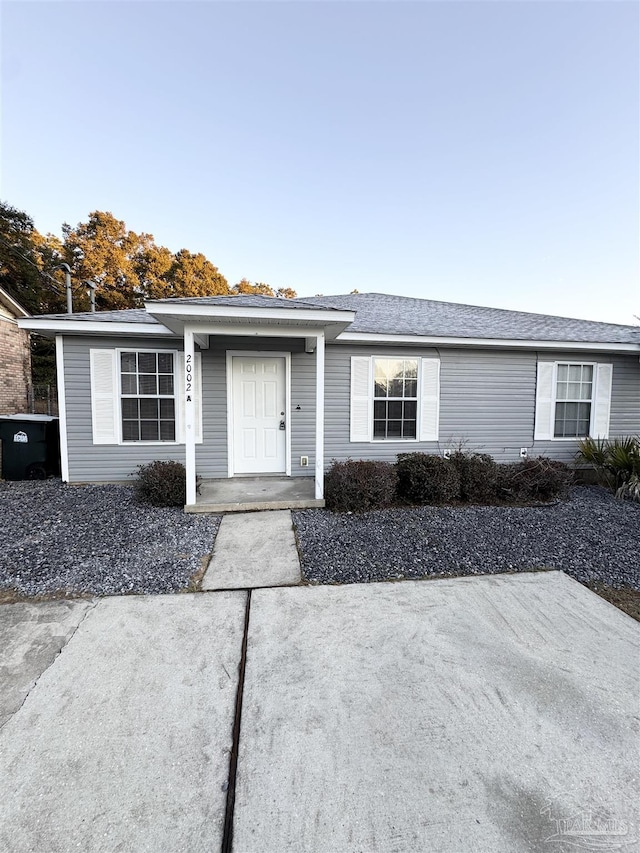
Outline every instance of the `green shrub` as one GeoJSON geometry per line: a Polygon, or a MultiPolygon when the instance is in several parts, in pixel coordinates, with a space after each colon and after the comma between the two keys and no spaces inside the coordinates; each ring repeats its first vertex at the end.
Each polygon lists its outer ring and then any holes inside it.
{"type": "Polygon", "coordinates": [[[136,495],[139,500],[158,507],[183,506],[186,500],[186,471],[183,464],[173,461],[155,461],[145,465],[138,466],[138,478],[134,484],[136,495]]]}
{"type": "Polygon", "coordinates": [[[640,503],[640,475],[634,474],[616,490],[616,498],[621,500],[628,499],[640,503]]]}
{"type": "Polygon", "coordinates": [[[573,481],[573,474],[571,470],[565,463],[540,456],[540,457],[525,460],[519,463],[497,465],[497,485],[496,492],[499,499],[515,502],[547,501],[566,496],[567,492],[573,481]]]}
{"type": "Polygon", "coordinates": [[[451,455],[450,460],[457,470],[460,478],[460,498],[464,501],[474,503],[490,503],[495,502],[498,476],[498,467],[493,457],[487,454],[470,454],[458,451],[451,455]]]}
{"type": "Polygon", "coordinates": [[[630,481],[633,476],[640,476],[640,437],[626,437],[618,438],[608,442],[607,451],[607,463],[615,479],[615,483],[618,487],[630,481]]]}
{"type": "Polygon", "coordinates": [[[399,454],[397,460],[398,484],[398,493],[401,498],[410,503],[419,504],[440,504],[458,500],[460,496],[460,477],[456,466],[439,456],[415,452],[399,454]]]}
{"type": "Polygon", "coordinates": [[[386,462],[366,460],[350,460],[339,462],[334,460],[325,477],[325,501],[328,509],[338,512],[358,512],[389,507],[395,502],[398,477],[394,465],[386,462]]]}
{"type": "Polygon", "coordinates": [[[600,483],[610,488],[618,490],[635,476],[640,476],[640,437],[629,436],[612,440],[586,438],[581,440],[576,458],[577,463],[589,463],[595,468],[600,483]]]}

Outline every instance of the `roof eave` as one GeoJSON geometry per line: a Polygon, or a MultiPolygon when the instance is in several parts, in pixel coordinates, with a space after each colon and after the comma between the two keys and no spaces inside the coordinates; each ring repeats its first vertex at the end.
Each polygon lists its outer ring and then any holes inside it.
{"type": "Polygon", "coordinates": [[[54,337],[58,334],[110,336],[118,335],[137,336],[174,337],[174,333],[164,326],[158,323],[137,323],[113,321],[60,319],[31,317],[17,320],[20,327],[47,337],[54,337]]]}
{"type": "Polygon", "coordinates": [[[175,304],[156,302],[145,302],[145,309],[149,315],[154,317],[178,335],[183,336],[185,324],[195,328],[202,325],[204,333],[214,325],[223,331],[225,327],[254,326],[258,335],[261,325],[278,326],[288,330],[294,330],[299,326],[303,332],[311,328],[323,329],[329,339],[334,339],[352,324],[355,318],[355,312],[336,309],[322,309],[269,307],[263,306],[220,305],[188,303],[175,304]]]}
{"type": "Polygon", "coordinates": [[[8,310],[12,312],[17,319],[30,317],[31,316],[8,292],[2,288],[0,288],[0,301],[8,310]]]}
{"type": "Polygon", "coordinates": [[[593,342],[583,341],[495,338],[481,338],[446,336],[398,335],[346,331],[338,336],[337,341],[342,342],[369,344],[437,346],[471,347],[476,348],[544,350],[573,350],[597,352],[617,352],[640,353],[640,343],[593,342]]]}

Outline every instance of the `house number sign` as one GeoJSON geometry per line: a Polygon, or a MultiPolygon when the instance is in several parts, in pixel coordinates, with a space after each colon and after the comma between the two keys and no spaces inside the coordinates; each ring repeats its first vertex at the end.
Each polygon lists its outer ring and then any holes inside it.
{"type": "Polygon", "coordinates": [[[185,385],[186,401],[191,403],[192,397],[193,369],[192,355],[188,353],[185,358],[185,385]]]}

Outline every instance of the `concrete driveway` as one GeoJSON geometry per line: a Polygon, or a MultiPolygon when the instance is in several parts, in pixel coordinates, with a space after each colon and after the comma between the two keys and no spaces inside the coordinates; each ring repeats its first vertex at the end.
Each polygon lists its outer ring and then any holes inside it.
{"type": "Polygon", "coordinates": [[[0,609],[2,656],[0,703],[0,849],[9,853],[76,851],[195,851],[359,853],[498,851],[638,850],[638,661],[640,625],[565,576],[547,573],[337,587],[285,588],[144,598],[113,598],[90,602],[6,605],[0,609]],[[245,636],[246,665],[240,666],[245,636]]]}

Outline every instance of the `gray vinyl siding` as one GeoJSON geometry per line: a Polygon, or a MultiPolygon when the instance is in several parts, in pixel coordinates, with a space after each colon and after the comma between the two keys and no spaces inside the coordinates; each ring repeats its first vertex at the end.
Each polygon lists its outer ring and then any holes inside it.
{"type": "MultiPolygon", "coordinates": [[[[486,350],[346,345],[334,343],[326,347],[325,392],[325,467],[334,459],[376,459],[394,461],[398,453],[417,450],[434,454],[461,446],[471,451],[486,452],[503,461],[516,461],[522,446],[532,455],[542,454],[570,462],[574,457],[578,442],[568,441],[533,441],[537,362],[563,360],[612,362],[613,366],[610,437],[640,434],[640,363],[637,355],[595,355],[571,352],[498,351],[486,350]],[[350,371],[352,355],[441,358],[439,442],[350,442],[350,371]]],[[[305,352],[302,339],[210,337],[210,349],[202,351],[202,393],[203,443],[196,446],[196,468],[200,477],[228,477],[226,351],[291,352],[291,409],[288,426],[291,433],[291,476],[313,476],[315,460],[315,384],[316,356],[305,352]],[[309,456],[309,467],[300,467],[300,456],[309,456]]],[[[184,461],[184,444],[134,445],[93,445],[92,436],[89,348],[115,348],[183,350],[180,339],[67,336],[64,340],[69,473],[71,482],[127,481],[138,465],[158,459],[184,461]]]]}
{"type": "Polygon", "coordinates": [[[569,352],[554,353],[527,351],[498,351],[479,349],[434,349],[348,346],[336,344],[327,349],[325,421],[325,460],[366,459],[394,461],[398,453],[415,451],[436,453],[460,447],[468,451],[488,453],[499,461],[517,461],[521,448],[526,448],[530,456],[542,454],[568,462],[574,461],[578,441],[556,441],[534,442],[537,359],[550,361],[563,360],[610,362],[614,365],[611,408],[611,437],[640,433],[640,365],[636,356],[578,354],[569,352]],[[364,355],[410,357],[439,357],[441,361],[439,442],[397,441],[351,442],[349,432],[350,391],[350,357],[364,355]]]}
{"type": "Polygon", "coordinates": [[[408,349],[385,347],[366,347],[339,345],[327,346],[325,381],[325,468],[332,460],[343,461],[347,459],[364,459],[384,461],[394,461],[398,453],[416,451],[432,453],[438,452],[438,442],[394,441],[350,442],[350,406],[351,356],[373,356],[406,358],[413,357],[438,357],[438,352],[434,349],[408,349]]]}
{"type": "MultiPolygon", "coordinates": [[[[202,405],[203,443],[196,445],[196,469],[199,476],[210,478],[228,477],[227,429],[226,351],[291,352],[291,398],[292,410],[289,422],[293,476],[313,476],[315,438],[315,354],[305,353],[303,340],[278,339],[231,338],[210,336],[211,348],[202,352],[202,405]],[[299,462],[302,455],[309,455],[309,467],[302,468],[299,462]]],[[[183,351],[182,341],[178,339],[66,336],[64,340],[64,366],[67,416],[67,438],[70,482],[96,482],[129,481],[139,465],[156,460],[186,461],[184,444],[159,444],[93,445],[92,426],[89,350],[93,348],[121,348],[183,351]]]]}
{"type": "MultiPolygon", "coordinates": [[[[609,439],[631,435],[640,435],[640,360],[638,355],[612,355],[569,352],[539,353],[539,361],[572,361],[578,363],[611,363],[613,367],[609,439]]],[[[543,455],[566,462],[575,461],[579,441],[567,439],[557,440],[549,441],[535,441],[531,452],[535,455],[543,455]]]]}
{"type": "Polygon", "coordinates": [[[92,437],[91,389],[90,376],[89,349],[125,348],[182,351],[181,341],[177,340],[139,338],[66,336],[63,343],[64,357],[65,396],[67,419],[67,439],[70,482],[95,482],[130,481],[138,466],[156,460],[168,460],[185,461],[185,445],[171,444],[143,445],[94,445],[92,437]]]}

